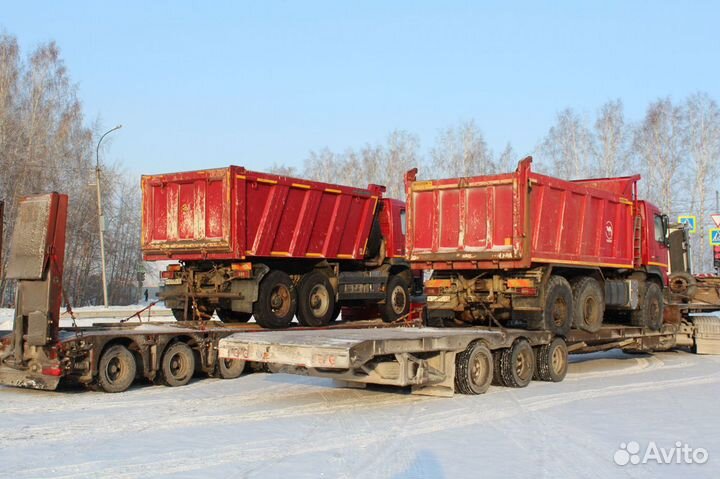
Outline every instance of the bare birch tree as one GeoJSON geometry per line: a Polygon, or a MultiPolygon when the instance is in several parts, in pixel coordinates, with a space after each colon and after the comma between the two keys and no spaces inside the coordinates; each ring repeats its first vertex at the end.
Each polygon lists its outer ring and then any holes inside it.
{"type": "Polygon", "coordinates": [[[685,105],[685,138],[688,157],[690,176],[690,211],[697,216],[697,232],[693,239],[693,263],[697,271],[712,272],[712,253],[707,240],[707,224],[712,204],[709,197],[713,189],[712,185],[717,185],[717,175],[719,171],[720,151],[720,110],[717,103],[705,93],[696,93],[688,98],[685,105]]]}
{"type": "Polygon", "coordinates": [[[441,130],[434,146],[431,151],[431,177],[454,177],[471,176],[492,173],[496,170],[491,151],[488,147],[483,134],[474,121],[470,120],[462,123],[457,126],[441,130]]]}
{"type": "Polygon", "coordinates": [[[622,101],[618,99],[606,102],[600,109],[594,125],[594,129],[596,141],[596,165],[589,169],[599,176],[610,177],[619,175],[621,171],[626,171],[629,166],[629,143],[628,126],[625,122],[622,101]]]}
{"type": "Polygon", "coordinates": [[[682,108],[673,105],[669,98],[658,100],[650,105],[643,120],[635,132],[634,143],[634,149],[640,161],[640,165],[644,179],[640,183],[640,190],[643,196],[657,204],[665,213],[672,213],[674,204],[681,180],[681,165],[685,159],[684,124],[682,108]]]}
{"type": "Polygon", "coordinates": [[[593,137],[591,132],[574,110],[568,108],[558,113],[555,123],[550,129],[538,148],[540,154],[544,161],[548,161],[551,166],[551,173],[565,179],[575,179],[587,177],[589,172],[590,159],[594,156],[593,137]]]}

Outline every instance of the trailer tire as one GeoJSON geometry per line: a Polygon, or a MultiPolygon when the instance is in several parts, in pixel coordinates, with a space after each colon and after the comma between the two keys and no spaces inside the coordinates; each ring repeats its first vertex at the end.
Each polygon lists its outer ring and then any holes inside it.
{"type": "Polygon", "coordinates": [[[526,387],[532,379],[535,372],[535,358],[533,350],[528,341],[524,339],[519,339],[509,348],[503,350],[499,358],[499,370],[503,385],[508,387],[519,388],[526,387]]]}
{"type": "Polygon", "coordinates": [[[257,323],[264,328],[276,329],[288,327],[296,313],[297,303],[297,296],[295,287],[289,276],[284,272],[277,270],[273,270],[266,275],[260,284],[258,298],[253,307],[253,315],[257,323]]]}
{"type": "Polygon", "coordinates": [[[409,286],[402,275],[394,275],[389,278],[386,289],[386,295],[385,304],[379,305],[382,319],[384,322],[391,323],[408,314],[410,307],[410,297],[409,286]]]}
{"type": "Polygon", "coordinates": [[[576,328],[592,333],[598,332],[602,325],[604,313],[604,297],[602,289],[599,282],[594,277],[584,276],[576,279],[571,283],[573,294],[573,323],[576,328]]]}
{"type": "Polygon", "coordinates": [[[535,379],[551,382],[560,382],[566,377],[568,366],[568,352],[566,342],[561,338],[556,338],[549,344],[543,345],[535,349],[536,372],[535,379]]]}
{"type": "Polygon", "coordinates": [[[252,313],[242,312],[238,311],[234,311],[230,309],[218,308],[216,311],[221,321],[225,323],[247,323],[252,317],[252,313]]]}
{"type": "Polygon", "coordinates": [[[218,374],[220,378],[225,379],[235,379],[241,376],[244,371],[246,364],[244,360],[237,359],[219,358],[218,356],[217,362],[218,374]]]}
{"type": "Polygon", "coordinates": [[[493,376],[494,362],[492,353],[484,343],[476,341],[472,343],[463,351],[456,355],[455,382],[455,391],[462,394],[476,395],[485,393],[493,381],[493,376]]]}
{"type": "Polygon", "coordinates": [[[301,325],[313,327],[324,326],[328,324],[332,321],[335,308],[335,293],[327,275],[322,272],[315,270],[304,275],[301,280],[298,290],[298,297],[297,318],[301,325]]]}
{"type": "Polygon", "coordinates": [[[663,295],[660,287],[654,282],[648,281],[640,305],[640,309],[631,312],[631,324],[634,326],[645,327],[653,331],[657,331],[661,329],[663,321],[664,303],[663,295]]]}
{"type": "Polygon", "coordinates": [[[573,294],[571,286],[565,278],[557,275],[552,275],[546,286],[543,301],[543,310],[539,313],[532,313],[527,320],[528,329],[533,330],[546,330],[558,336],[566,336],[572,326],[573,310],[573,294]]]}
{"type": "Polygon", "coordinates": [[[160,374],[163,384],[173,387],[182,386],[188,383],[192,377],[195,371],[195,356],[192,349],[185,343],[181,341],[176,341],[167,347],[162,357],[160,374]]]}
{"type": "Polygon", "coordinates": [[[104,391],[110,393],[115,393],[122,392],[128,389],[133,382],[137,372],[137,364],[134,355],[123,345],[117,344],[110,347],[103,352],[98,365],[98,371],[97,382],[99,387],[104,391]]]}

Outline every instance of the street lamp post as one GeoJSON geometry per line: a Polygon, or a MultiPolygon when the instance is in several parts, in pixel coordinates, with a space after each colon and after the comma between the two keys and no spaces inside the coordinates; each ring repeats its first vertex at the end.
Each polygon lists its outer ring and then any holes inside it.
{"type": "Polygon", "coordinates": [[[101,259],[102,267],[102,280],[104,305],[107,309],[108,305],[107,283],[106,276],[106,266],[104,242],[105,223],[103,214],[100,187],[100,175],[99,152],[100,145],[103,140],[108,134],[121,128],[122,124],[117,126],[104,133],[100,138],[97,144],[96,153],[96,187],[97,195],[98,219],[100,238],[101,259]]]}

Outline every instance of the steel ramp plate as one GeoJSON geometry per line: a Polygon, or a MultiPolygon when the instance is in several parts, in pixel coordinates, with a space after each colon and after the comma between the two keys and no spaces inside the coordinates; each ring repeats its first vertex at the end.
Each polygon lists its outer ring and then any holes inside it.
{"type": "MultiPolygon", "coordinates": [[[[291,331],[274,331],[233,334],[219,341],[219,357],[224,358],[316,368],[325,368],[346,369],[362,363],[373,356],[403,352],[419,353],[427,351],[456,349],[466,342],[463,338],[479,332],[467,329],[428,328],[379,328],[373,329],[321,330],[291,331]]],[[[500,331],[482,331],[483,336],[502,336],[500,331]]]]}

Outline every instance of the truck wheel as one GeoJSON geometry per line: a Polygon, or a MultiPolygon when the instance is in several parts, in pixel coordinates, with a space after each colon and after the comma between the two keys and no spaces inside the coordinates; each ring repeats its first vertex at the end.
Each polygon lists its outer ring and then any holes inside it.
{"type": "Polygon", "coordinates": [[[137,364],[133,355],[124,345],[114,345],[109,348],[103,353],[98,365],[98,386],[104,391],[110,393],[115,393],[122,392],[128,389],[133,382],[137,372],[137,364]]]}
{"type": "Polygon", "coordinates": [[[219,376],[223,379],[234,379],[240,377],[244,370],[246,365],[246,361],[238,359],[218,358],[218,362],[217,364],[219,376]]]}
{"type": "Polygon", "coordinates": [[[535,350],[536,371],[535,378],[542,381],[557,382],[561,382],[566,376],[568,365],[568,351],[565,341],[561,338],[556,338],[549,344],[540,346],[535,350]]]}
{"type": "Polygon", "coordinates": [[[331,284],[327,275],[319,271],[313,271],[304,275],[300,283],[298,290],[298,320],[302,325],[314,327],[327,325],[332,319],[335,308],[335,294],[331,284]]]}
{"type": "Polygon", "coordinates": [[[502,354],[499,359],[499,371],[502,378],[502,383],[508,387],[520,388],[525,387],[531,382],[535,369],[535,359],[533,350],[528,341],[524,339],[519,339],[510,348],[503,350],[502,354]]]}
{"type": "Polygon", "coordinates": [[[220,308],[216,311],[221,321],[225,323],[246,323],[252,318],[252,314],[244,312],[233,311],[229,309],[220,308]]]}
{"type": "Polygon", "coordinates": [[[493,355],[486,345],[481,342],[474,342],[469,345],[468,348],[456,355],[455,382],[455,391],[462,394],[469,394],[473,395],[482,394],[486,392],[493,380],[493,370],[494,366],[493,355]]]}
{"type": "Polygon", "coordinates": [[[651,330],[656,331],[660,330],[663,323],[664,301],[661,289],[655,282],[646,282],[646,289],[640,304],[640,309],[631,312],[631,323],[633,326],[646,327],[651,330]]]}
{"type": "Polygon", "coordinates": [[[169,346],[164,353],[161,363],[161,379],[164,384],[171,387],[182,386],[188,383],[194,374],[195,368],[195,357],[191,348],[185,343],[181,341],[177,341],[169,346]]]}
{"type": "Polygon", "coordinates": [[[566,279],[560,276],[552,275],[549,280],[545,291],[542,312],[533,314],[528,319],[528,329],[535,330],[547,330],[555,335],[564,336],[568,333],[572,325],[573,309],[573,299],[572,288],[566,279]]]}
{"type": "Polygon", "coordinates": [[[573,300],[574,309],[573,314],[573,322],[575,327],[588,332],[594,333],[600,330],[603,321],[604,311],[604,297],[603,292],[598,281],[591,277],[580,277],[572,282],[573,300]]]}
{"type": "Polygon", "coordinates": [[[408,314],[410,307],[410,299],[409,286],[405,280],[401,275],[392,275],[388,281],[386,289],[386,295],[385,304],[379,305],[382,321],[390,323],[408,314]]]}
{"type": "Polygon", "coordinates": [[[263,327],[272,329],[285,328],[289,326],[296,312],[296,290],[291,280],[287,274],[278,270],[273,270],[264,277],[260,285],[258,299],[253,306],[253,315],[257,323],[263,327]]]}

